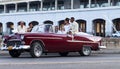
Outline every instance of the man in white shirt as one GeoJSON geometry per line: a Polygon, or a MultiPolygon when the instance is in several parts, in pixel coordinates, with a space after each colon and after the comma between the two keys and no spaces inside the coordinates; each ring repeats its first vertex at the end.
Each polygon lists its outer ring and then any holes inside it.
{"type": "Polygon", "coordinates": [[[78,24],[79,23],[75,22],[75,18],[73,17],[71,17],[70,22],[70,29],[73,34],[78,33],[76,32],[80,32],[78,30],[79,26],[78,28],[78,24]]]}
{"type": "Polygon", "coordinates": [[[27,32],[27,30],[26,26],[25,26],[23,21],[21,21],[20,24],[17,29],[18,31],[18,33],[23,33],[27,32]]]}

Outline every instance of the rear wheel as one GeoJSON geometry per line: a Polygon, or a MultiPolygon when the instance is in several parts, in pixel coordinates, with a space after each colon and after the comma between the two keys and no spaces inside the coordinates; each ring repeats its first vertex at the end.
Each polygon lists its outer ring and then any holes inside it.
{"type": "Polygon", "coordinates": [[[31,45],[30,54],[33,58],[37,58],[41,56],[43,52],[42,44],[39,43],[39,42],[35,42],[31,45]]]}
{"type": "Polygon", "coordinates": [[[21,54],[21,52],[17,50],[10,50],[9,53],[11,56],[12,57],[16,58],[20,56],[21,54]]]}
{"type": "Polygon", "coordinates": [[[66,56],[70,53],[68,52],[60,52],[60,54],[59,52],[60,56],[66,56]]]}
{"type": "Polygon", "coordinates": [[[86,46],[85,45],[82,49],[82,50],[79,51],[79,54],[82,56],[89,56],[91,53],[91,48],[86,46]]]}

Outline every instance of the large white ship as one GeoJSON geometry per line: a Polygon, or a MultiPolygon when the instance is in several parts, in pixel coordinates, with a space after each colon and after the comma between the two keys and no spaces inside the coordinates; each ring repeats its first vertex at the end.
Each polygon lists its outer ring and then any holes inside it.
{"type": "Polygon", "coordinates": [[[111,36],[111,34],[115,32],[113,28],[113,25],[119,32],[120,30],[120,0],[0,0],[0,30],[1,34],[2,32],[6,33],[8,28],[12,27],[9,25],[14,25],[14,29],[16,29],[20,21],[24,21],[26,24],[27,27],[29,23],[33,21],[36,22],[38,22],[40,24],[48,23],[52,24],[56,26],[57,25],[61,25],[66,17],[71,18],[69,17],[74,17],[78,23],[79,25],[79,29],[80,27],[82,31],[85,32],[99,36],[111,36]]]}

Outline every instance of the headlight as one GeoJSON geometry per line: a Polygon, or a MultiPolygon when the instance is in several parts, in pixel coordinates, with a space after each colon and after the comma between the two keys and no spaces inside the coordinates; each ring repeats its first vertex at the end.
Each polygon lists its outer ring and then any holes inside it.
{"type": "Polygon", "coordinates": [[[21,35],[20,39],[21,37],[22,41],[24,39],[24,35],[21,35]]]}
{"type": "Polygon", "coordinates": [[[5,38],[2,38],[2,41],[5,41],[5,38]]]}

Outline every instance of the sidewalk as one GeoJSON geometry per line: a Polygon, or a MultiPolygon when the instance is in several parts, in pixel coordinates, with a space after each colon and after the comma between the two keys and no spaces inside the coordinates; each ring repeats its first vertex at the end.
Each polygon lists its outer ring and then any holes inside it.
{"type": "Polygon", "coordinates": [[[99,51],[94,51],[91,53],[96,54],[120,54],[120,48],[105,48],[107,49],[102,49],[99,51]]]}
{"type": "Polygon", "coordinates": [[[1,51],[0,49],[0,56],[9,55],[9,52],[7,51],[1,51]]]}

